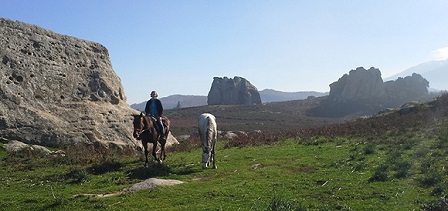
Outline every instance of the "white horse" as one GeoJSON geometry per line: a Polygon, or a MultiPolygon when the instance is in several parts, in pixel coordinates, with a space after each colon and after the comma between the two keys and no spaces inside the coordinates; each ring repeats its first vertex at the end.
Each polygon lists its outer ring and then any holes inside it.
{"type": "Polygon", "coordinates": [[[202,165],[203,169],[205,169],[209,167],[210,163],[211,161],[215,170],[217,167],[215,161],[215,148],[217,140],[217,125],[215,116],[211,114],[207,113],[204,113],[199,116],[198,121],[198,130],[202,144],[203,153],[202,156],[202,165]]]}

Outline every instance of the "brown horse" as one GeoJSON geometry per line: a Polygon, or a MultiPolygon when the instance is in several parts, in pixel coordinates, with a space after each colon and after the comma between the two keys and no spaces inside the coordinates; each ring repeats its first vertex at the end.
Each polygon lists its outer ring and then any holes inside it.
{"type": "Polygon", "coordinates": [[[166,117],[161,118],[165,128],[163,134],[159,134],[155,126],[156,122],[155,118],[143,115],[141,112],[140,115],[133,115],[134,119],[133,122],[134,128],[133,137],[137,139],[142,141],[142,144],[144,148],[145,156],[145,167],[149,166],[148,165],[148,143],[153,143],[152,154],[154,159],[160,163],[166,158],[165,146],[169,132],[170,126],[170,120],[166,117]],[[159,157],[157,157],[156,149],[159,142],[161,148],[161,152],[159,157]]]}

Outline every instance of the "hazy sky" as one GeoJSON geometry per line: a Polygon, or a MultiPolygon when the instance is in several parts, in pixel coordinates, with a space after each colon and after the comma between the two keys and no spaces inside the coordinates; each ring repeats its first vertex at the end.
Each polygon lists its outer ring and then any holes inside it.
{"type": "Polygon", "coordinates": [[[373,66],[380,69],[384,78],[424,62],[448,58],[448,0],[364,0],[360,1],[342,0],[313,1],[299,0],[247,0],[197,1],[103,0],[0,0],[0,17],[35,24],[58,33],[100,43],[108,48],[114,69],[122,81],[129,104],[142,102],[148,99],[151,90],[157,90],[160,97],[176,94],[193,95],[207,95],[214,77],[244,77],[260,90],[268,88],[283,91],[329,91],[329,85],[351,70],[361,66],[367,69],[373,66]]]}

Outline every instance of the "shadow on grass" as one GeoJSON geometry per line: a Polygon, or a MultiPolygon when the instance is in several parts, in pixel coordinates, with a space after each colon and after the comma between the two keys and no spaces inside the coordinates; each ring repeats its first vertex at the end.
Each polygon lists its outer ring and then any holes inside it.
{"type": "Polygon", "coordinates": [[[200,171],[200,169],[193,168],[195,167],[191,165],[172,166],[164,164],[153,163],[146,167],[141,167],[131,170],[127,172],[129,179],[134,179],[143,180],[155,177],[158,177],[172,175],[187,175],[195,173],[200,171]]]}
{"type": "Polygon", "coordinates": [[[104,162],[99,164],[95,164],[91,166],[91,167],[87,169],[88,173],[96,175],[106,174],[105,173],[117,171],[124,165],[119,162],[115,161],[106,161],[104,162]]]}
{"type": "Polygon", "coordinates": [[[150,166],[146,167],[141,167],[131,170],[127,172],[127,175],[129,175],[129,179],[136,179],[143,180],[155,177],[166,176],[170,174],[171,174],[171,168],[168,166],[163,164],[154,163],[148,165],[150,166]]]}

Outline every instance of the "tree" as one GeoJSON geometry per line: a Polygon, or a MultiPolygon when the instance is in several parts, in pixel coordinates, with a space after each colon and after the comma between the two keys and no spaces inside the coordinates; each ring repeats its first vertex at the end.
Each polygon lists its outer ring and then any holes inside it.
{"type": "Polygon", "coordinates": [[[181,107],[181,103],[182,102],[178,101],[177,106],[176,105],[175,109],[180,109],[181,107]]]}

